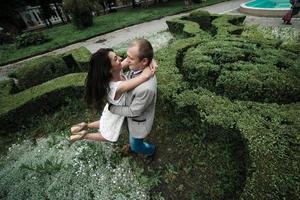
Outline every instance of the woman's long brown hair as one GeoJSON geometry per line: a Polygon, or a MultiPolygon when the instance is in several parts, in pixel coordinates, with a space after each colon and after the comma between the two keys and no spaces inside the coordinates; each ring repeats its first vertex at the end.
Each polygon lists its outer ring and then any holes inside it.
{"type": "Polygon", "coordinates": [[[102,48],[93,54],[90,60],[90,64],[87,76],[85,82],[85,94],[84,98],[86,102],[90,107],[94,108],[99,109],[103,100],[106,96],[109,91],[109,83],[112,77],[111,71],[112,65],[111,66],[111,61],[108,55],[113,50],[109,48],[102,48]]]}

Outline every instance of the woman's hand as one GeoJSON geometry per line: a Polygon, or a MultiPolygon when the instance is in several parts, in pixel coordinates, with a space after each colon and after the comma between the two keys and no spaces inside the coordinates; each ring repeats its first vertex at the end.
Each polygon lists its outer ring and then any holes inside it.
{"type": "Polygon", "coordinates": [[[153,58],[149,66],[151,70],[155,71],[153,72],[155,73],[156,72],[158,67],[157,63],[153,58]]]}
{"type": "Polygon", "coordinates": [[[154,75],[156,71],[156,68],[155,70],[150,68],[151,67],[148,67],[144,68],[144,69],[141,75],[147,79],[148,79],[153,76],[154,76],[154,75]]]}
{"type": "Polygon", "coordinates": [[[129,65],[127,58],[125,59],[121,62],[122,69],[127,68],[129,65]]]}
{"type": "Polygon", "coordinates": [[[143,70],[142,75],[146,77],[148,78],[146,79],[148,79],[153,76],[154,76],[157,70],[158,66],[155,60],[153,58],[149,66],[150,67],[147,67],[143,70]]]}

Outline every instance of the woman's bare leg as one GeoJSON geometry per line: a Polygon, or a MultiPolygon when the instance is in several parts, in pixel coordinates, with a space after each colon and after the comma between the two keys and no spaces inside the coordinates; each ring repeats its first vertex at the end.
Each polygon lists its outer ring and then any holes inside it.
{"type": "Polygon", "coordinates": [[[99,121],[100,120],[96,121],[90,123],[82,122],[78,124],[72,126],[71,129],[71,133],[74,134],[75,134],[83,130],[85,130],[89,128],[99,128],[99,121]]]}
{"type": "Polygon", "coordinates": [[[103,137],[101,133],[97,132],[99,133],[89,133],[85,135],[82,139],[92,140],[97,141],[109,141],[107,140],[103,137]]]}
{"type": "Polygon", "coordinates": [[[99,128],[99,121],[101,120],[98,120],[87,124],[87,128],[99,128]]]}
{"type": "Polygon", "coordinates": [[[105,139],[101,134],[102,133],[97,132],[99,133],[90,133],[86,134],[83,138],[81,135],[71,135],[70,138],[71,141],[74,142],[78,140],[82,140],[85,139],[93,141],[104,141],[102,142],[109,141],[105,139]]]}

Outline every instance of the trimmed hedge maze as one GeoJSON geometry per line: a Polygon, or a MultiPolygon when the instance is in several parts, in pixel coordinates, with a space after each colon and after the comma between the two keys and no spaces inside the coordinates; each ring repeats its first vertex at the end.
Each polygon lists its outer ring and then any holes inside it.
{"type": "Polygon", "coordinates": [[[30,122],[30,120],[35,115],[39,115],[43,113],[55,111],[58,107],[67,103],[68,98],[82,98],[84,81],[86,73],[81,73],[87,71],[91,54],[86,48],[82,47],[81,48],[69,51],[61,55],[53,56],[47,56],[23,63],[21,67],[9,74],[10,79],[0,82],[1,97],[0,98],[0,124],[3,128],[0,132],[5,134],[10,130],[17,130],[20,126],[30,122]]]}
{"type": "MultiPolygon", "coordinates": [[[[203,175],[205,180],[203,188],[210,192],[211,196],[203,192],[203,199],[235,199],[298,199],[300,192],[299,178],[300,160],[299,154],[300,110],[299,98],[300,94],[299,84],[300,70],[299,44],[284,43],[280,40],[264,38],[263,34],[253,29],[249,29],[242,25],[245,16],[211,15],[206,12],[194,12],[189,16],[167,21],[170,31],[178,37],[169,46],[158,51],[156,55],[159,65],[159,70],[157,75],[159,93],[158,106],[174,111],[179,121],[175,119],[171,123],[175,123],[189,132],[203,134],[203,130],[211,130],[222,135],[221,140],[228,137],[228,141],[238,140],[239,147],[232,149],[245,149],[241,162],[245,169],[234,169],[235,164],[228,164],[232,172],[216,181],[216,187],[210,188],[210,185],[204,185],[210,176],[203,175]],[[226,189],[218,188],[223,185],[226,189]]],[[[68,73],[85,71],[77,68],[80,61],[69,54],[63,57],[64,63],[58,60],[62,58],[57,56],[58,61],[52,64],[51,59],[45,58],[49,64],[44,65],[49,74],[40,79],[37,73],[16,72],[14,76],[20,83],[12,79],[0,82],[0,121],[3,133],[25,123],[27,119],[37,112],[55,110],[57,106],[65,103],[67,98],[73,97],[78,98],[82,97],[85,73],[68,73]],[[40,80],[34,84],[27,80],[40,80]]],[[[192,152],[190,158],[201,160],[201,156],[192,152]]],[[[34,71],[44,71],[37,66],[33,64],[34,71]]],[[[216,134],[212,136],[199,136],[198,138],[220,137],[216,134]]],[[[170,165],[168,171],[172,174],[174,165],[170,165]]],[[[83,63],[87,63],[89,57],[87,53],[85,58],[83,63]]],[[[223,176],[226,171],[214,173],[223,176]]],[[[196,145],[194,141],[189,145],[196,145]]],[[[83,55],[78,52],[74,55],[83,55]]]]}
{"type": "MultiPolygon", "coordinates": [[[[287,51],[294,48],[277,40],[264,39],[260,33],[253,30],[248,30],[241,25],[245,17],[237,16],[211,16],[209,24],[202,30],[197,30],[197,27],[203,27],[202,16],[208,17],[206,12],[193,13],[188,17],[168,21],[169,29],[180,38],[187,37],[175,41],[168,48],[160,50],[156,55],[160,66],[158,77],[160,96],[161,100],[175,110],[188,130],[196,130],[200,124],[210,127],[219,127],[239,133],[241,138],[245,140],[244,150],[249,154],[245,155],[246,169],[245,182],[241,193],[237,195],[242,199],[297,199],[300,193],[299,176],[299,147],[300,113],[299,50],[287,51]],[[190,17],[193,22],[187,21],[190,17]],[[198,25],[192,26],[196,21],[198,25]]],[[[224,199],[226,194],[222,195],[217,198],[224,199]]]]}

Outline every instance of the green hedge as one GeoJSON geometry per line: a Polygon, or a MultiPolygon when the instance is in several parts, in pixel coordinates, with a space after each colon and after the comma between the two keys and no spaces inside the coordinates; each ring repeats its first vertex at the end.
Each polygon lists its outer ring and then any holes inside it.
{"type": "Polygon", "coordinates": [[[71,74],[63,76],[25,90],[16,94],[0,98],[1,105],[0,110],[0,124],[3,128],[0,132],[5,133],[9,130],[14,130],[32,118],[34,114],[38,115],[38,114],[46,112],[55,111],[56,108],[66,103],[68,98],[78,98],[83,96],[83,89],[86,73],[78,73],[76,74],[71,74]]]}
{"type": "Polygon", "coordinates": [[[216,39],[215,40],[206,42],[188,50],[185,55],[182,66],[179,66],[186,79],[195,87],[201,86],[209,89],[219,94],[224,95],[232,99],[247,100],[266,102],[288,103],[300,101],[300,83],[299,74],[295,73],[297,70],[297,54],[287,52],[281,49],[271,48],[267,47],[263,48],[259,48],[254,44],[245,40],[246,41],[216,39]]]}
{"type": "Polygon", "coordinates": [[[16,86],[14,92],[18,92],[40,84],[47,81],[64,75],[70,73],[79,72],[83,72],[88,70],[89,62],[91,54],[86,48],[80,46],[80,48],[69,51],[57,56],[46,56],[25,62],[20,65],[17,69],[9,74],[9,77],[16,79],[16,86]]]}
{"type": "Polygon", "coordinates": [[[42,83],[57,77],[61,76],[70,72],[67,66],[61,58],[53,56],[43,56],[45,57],[38,58],[27,62],[23,64],[24,66],[17,68],[17,69],[8,75],[10,76],[8,77],[17,79],[17,85],[18,91],[21,91],[42,83]]]}
{"type": "MultiPolygon", "coordinates": [[[[8,96],[12,93],[13,93],[15,88],[15,84],[13,79],[6,79],[8,80],[4,80],[0,81],[0,96],[3,97],[8,96]]],[[[1,101],[1,97],[0,99],[1,101]]]]}
{"type": "MultiPolygon", "coordinates": [[[[221,127],[238,131],[246,142],[245,150],[249,153],[245,158],[247,162],[247,171],[244,184],[240,183],[243,188],[240,199],[296,199],[300,192],[299,177],[299,158],[297,149],[300,141],[298,136],[299,130],[300,103],[298,101],[294,103],[285,105],[269,104],[247,101],[233,101],[201,87],[202,83],[197,83],[202,81],[205,87],[205,81],[209,82],[207,87],[213,85],[213,80],[207,80],[207,75],[221,73],[220,69],[231,70],[246,74],[251,74],[251,70],[257,70],[263,72],[272,68],[265,68],[266,63],[261,62],[257,64],[238,62],[241,57],[249,60],[249,56],[256,55],[257,52],[249,53],[260,48],[262,52],[270,52],[263,47],[279,47],[278,42],[270,40],[264,43],[263,39],[243,35],[239,39],[230,35],[236,33],[235,28],[243,31],[244,27],[236,27],[226,24],[224,28],[221,27],[222,23],[211,22],[219,27],[216,37],[225,40],[235,48],[247,47],[242,54],[237,51],[231,52],[220,47],[215,55],[219,62],[215,62],[211,57],[211,52],[207,50],[210,55],[200,54],[207,44],[207,40],[200,35],[190,38],[176,41],[166,48],[159,50],[156,55],[160,68],[158,76],[159,101],[171,109],[175,109],[178,115],[188,130],[195,130],[199,125],[204,124],[213,127],[221,127]],[[195,67],[191,66],[191,59],[200,64],[195,67]],[[221,66],[221,61],[230,61],[227,65],[221,66]],[[238,42],[247,40],[251,42],[245,44],[238,42]],[[187,67],[186,73],[193,69],[188,75],[183,72],[187,67]],[[198,72],[199,76],[190,77],[198,72]],[[232,66],[230,62],[235,62],[232,66]],[[204,63],[201,67],[200,63],[204,63]]],[[[273,54],[266,56],[265,60],[270,59],[276,72],[274,76],[282,76],[286,80],[292,76],[291,72],[299,71],[299,68],[294,68],[289,57],[283,62],[289,67],[279,69],[282,65],[277,62],[280,58],[275,58],[280,52],[275,50],[273,54]]],[[[222,191],[215,196],[222,199],[222,191]]],[[[300,77],[295,77],[290,80],[298,81],[300,77]]],[[[289,94],[295,96],[295,90],[289,94]]],[[[248,76],[244,81],[250,81],[248,76]]],[[[240,18],[235,20],[240,23],[240,18]]]]}
{"type": "Polygon", "coordinates": [[[52,39],[49,36],[44,34],[45,33],[39,32],[28,32],[21,34],[22,35],[16,37],[16,46],[18,49],[21,48],[26,47],[32,45],[38,45],[49,41],[52,39]]]}
{"type": "Polygon", "coordinates": [[[250,27],[245,27],[243,33],[240,35],[242,36],[241,39],[245,39],[248,41],[257,45],[257,47],[263,47],[261,48],[269,47],[271,47],[269,46],[278,48],[282,45],[282,41],[278,39],[272,38],[272,39],[269,37],[265,37],[264,34],[256,30],[256,28],[252,26],[248,26],[250,27]]]}
{"type": "Polygon", "coordinates": [[[88,49],[84,47],[79,47],[81,48],[71,50],[62,54],[62,58],[64,59],[66,63],[72,70],[72,72],[87,72],[89,67],[89,62],[92,54],[91,53],[88,49]]]}
{"type": "Polygon", "coordinates": [[[87,71],[91,54],[86,48],[82,47],[81,48],[72,50],[57,56],[46,56],[26,62],[22,63],[22,65],[10,74],[11,79],[0,82],[1,93],[0,102],[1,103],[0,114],[1,125],[7,128],[4,132],[8,130],[17,130],[20,125],[24,124],[31,119],[34,113],[53,111],[59,106],[65,103],[68,97],[83,97],[84,74],[75,75],[77,74],[65,75],[70,73],[87,71]]]}
{"type": "Polygon", "coordinates": [[[195,22],[199,25],[202,30],[210,30],[211,26],[211,22],[212,20],[209,12],[202,10],[198,11],[195,11],[190,13],[188,17],[184,17],[183,19],[195,22]]]}
{"type": "Polygon", "coordinates": [[[221,37],[222,38],[233,35],[241,35],[244,30],[244,27],[245,26],[241,25],[246,17],[246,16],[225,15],[224,15],[222,15],[222,16],[213,20],[212,25],[217,31],[217,37],[221,37]]]}
{"type": "Polygon", "coordinates": [[[169,31],[175,34],[181,35],[185,37],[189,37],[194,36],[198,34],[203,34],[201,35],[209,36],[209,34],[201,29],[198,23],[185,20],[183,20],[180,18],[173,18],[175,19],[167,20],[166,22],[169,28],[169,31]]]}

